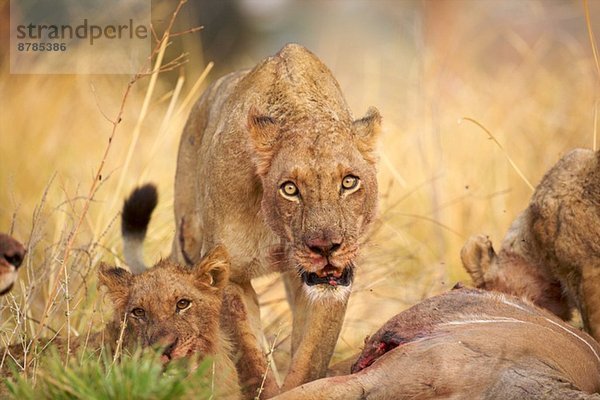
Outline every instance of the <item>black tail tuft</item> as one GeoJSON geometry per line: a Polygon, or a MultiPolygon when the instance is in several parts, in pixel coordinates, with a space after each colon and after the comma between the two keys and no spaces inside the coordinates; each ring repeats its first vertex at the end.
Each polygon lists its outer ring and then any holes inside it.
{"type": "Polygon", "coordinates": [[[157,187],[153,184],[149,183],[135,189],[124,202],[122,213],[122,232],[123,236],[139,236],[144,237],[153,211],[157,205],[158,199],[157,187]]]}

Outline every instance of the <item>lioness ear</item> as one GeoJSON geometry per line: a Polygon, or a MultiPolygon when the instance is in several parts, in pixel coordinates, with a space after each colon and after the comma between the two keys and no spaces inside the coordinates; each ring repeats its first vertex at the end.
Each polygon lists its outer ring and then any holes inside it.
{"type": "Polygon", "coordinates": [[[274,118],[268,116],[261,113],[255,106],[251,106],[248,114],[247,125],[250,141],[254,155],[254,161],[257,168],[257,172],[260,176],[264,176],[270,168],[271,162],[274,152],[275,145],[279,136],[279,126],[274,118]]]}
{"type": "Polygon", "coordinates": [[[365,159],[369,162],[373,164],[376,162],[376,158],[375,153],[377,141],[381,128],[381,122],[382,118],[378,110],[374,107],[370,107],[364,117],[353,122],[356,143],[359,150],[365,159]]]}
{"type": "Polygon", "coordinates": [[[108,288],[107,292],[112,302],[115,307],[124,307],[128,300],[133,275],[128,271],[122,268],[118,268],[110,266],[103,262],[99,265],[98,273],[98,277],[100,284],[108,288]]]}
{"type": "Polygon", "coordinates": [[[217,245],[198,263],[194,267],[193,266],[197,281],[204,284],[218,289],[222,289],[227,284],[229,277],[230,262],[228,253],[223,245],[217,245]]]}

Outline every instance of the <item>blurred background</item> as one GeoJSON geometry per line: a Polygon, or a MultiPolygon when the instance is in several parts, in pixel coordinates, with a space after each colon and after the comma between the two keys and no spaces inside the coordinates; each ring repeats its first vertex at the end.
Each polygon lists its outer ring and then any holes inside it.
{"type": "MultiPolygon", "coordinates": [[[[157,182],[161,196],[149,230],[145,256],[149,263],[169,255],[173,231],[172,193],[179,137],[191,106],[210,82],[235,69],[250,67],[291,41],[307,46],[333,71],[356,118],[362,116],[369,106],[376,106],[384,117],[379,166],[380,217],[364,247],[356,283],[335,357],[340,358],[359,349],[364,339],[391,316],[425,298],[449,289],[458,281],[469,282],[458,257],[463,243],[471,234],[488,233],[497,247],[514,217],[528,204],[531,188],[560,157],[574,147],[595,148],[600,74],[595,64],[582,2],[546,0],[412,1],[390,0],[200,0],[186,3],[176,22],[175,32],[203,25],[202,31],[174,37],[165,54],[165,63],[186,52],[189,63],[159,75],[154,84],[147,76],[134,84],[126,101],[121,120],[105,161],[97,191],[86,211],[85,204],[105,149],[130,76],[122,75],[10,75],[8,67],[8,0],[0,0],[0,227],[27,244],[29,254],[17,289],[1,299],[0,344],[28,335],[76,334],[101,329],[109,306],[96,289],[96,268],[100,260],[121,265],[119,213],[124,198],[135,185],[148,181],[157,182]],[[474,119],[493,134],[494,142],[482,128],[463,117],[474,119]],[[72,240],[72,251],[64,251],[72,240]]],[[[282,288],[275,275],[257,280],[268,339],[276,342],[276,356],[284,370],[291,322],[282,288]]],[[[163,32],[178,1],[152,1],[152,20],[156,31],[163,32]]],[[[600,36],[600,1],[590,1],[590,28],[600,36]]]]}

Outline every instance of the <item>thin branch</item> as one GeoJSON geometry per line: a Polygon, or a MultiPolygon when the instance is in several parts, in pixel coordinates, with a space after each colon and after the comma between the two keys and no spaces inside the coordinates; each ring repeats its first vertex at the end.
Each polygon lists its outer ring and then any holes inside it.
{"type": "MultiPolygon", "coordinates": [[[[86,201],[83,205],[83,209],[73,230],[70,234],[62,257],[63,269],[59,269],[51,291],[51,298],[56,297],[59,285],[61,272],[66,268],[67,264],[74,242],[96,192],[97,186],[103,170],[115,136],[123,114],[126,102],[133,86],[138,79],[139,75],[137,73],[129,82],[121,100],[121,104],[116,119],[112,122],[113,127],[99,165],[97,169],[92,183],[89,190],[86,201]]],[[[45,326],[49,315],[50,309],[53,303],[52,300],[46,303],[40,324],[41,326],[45,326]]],[[[33,339],[39,338],[40,329],[33,339]]],[[[70,330],[66,334],[70,336],[70,330]]]]}
{"type": "Polygon", "coordinates": [[[492,139],[501,150],[513,168],[530,189],[533,191],[535,190],[534,186],[530,182],[512,159],[504,148],[491,132],[484,126],[481,123],[474,119],[469,117],[463,117],[459,124],[463,120],[468,121],[476,125],[481,128],[485,132],[486,132],[490,139],[492,139]]]}
{"type": "Polygon", "coordinates": [[[102,116],[110,123],[114,123],[104,112],[102,108],[99,103],[99,98],[98,100],[96,89],[93,83],[90,83],[90,85],[91,91],[94,97],[95,102],[98,109],[102,116]]]}
{"type": "Polygon", "coordinates": [[[191,28],[187,30],[170,34],[170,38],[175,37],[192,33],[198,32],[205,28],[203,27],[205,26],[200,26],[192,28],[191,28]]]}

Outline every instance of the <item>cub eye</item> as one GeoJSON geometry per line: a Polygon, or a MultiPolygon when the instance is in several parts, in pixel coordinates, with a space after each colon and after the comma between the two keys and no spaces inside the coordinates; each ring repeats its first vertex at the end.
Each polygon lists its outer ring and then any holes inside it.
{"type": "Polygon", "coordinates": [[[185,310],[191,306],[191,301],[187,299],[180,299],[176,304],[177,312],[185,310]]]}
{"type": "Polygon", "coordinates": [[[360,180],[358,177],[351,175],[346,175],[343,179],[341,184],[343,192],[344,191],[353,191],[357,190],[360,182],[360,180]]]}
{"type": "Polygon", "coordinates": [[[143,318],[145,315],[145,310],[141,308],[134,308],[131,312],[132,315],[137,318],[143,318]]]}
{"type": "Polygon", "coordinates": [[[285,181],[280,187],[280,192],[283,197],[294,200],[299,196],[299,190],[297,186],[292,182],[290,181],[285,181]]]}

